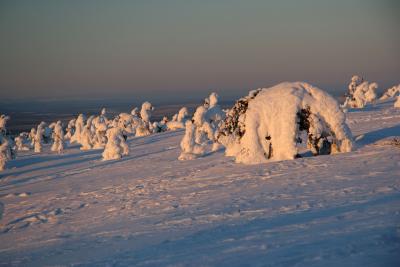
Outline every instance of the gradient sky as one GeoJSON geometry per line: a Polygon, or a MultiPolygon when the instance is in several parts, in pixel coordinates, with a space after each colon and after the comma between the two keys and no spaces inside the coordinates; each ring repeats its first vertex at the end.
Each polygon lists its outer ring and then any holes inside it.
{"type": "Polygon", "coordinates": [[[106,1],[50,0],[0,1],[0,88],[2,97],[19,99],[34,97],[60,98],[71,97],[145,96],[150,99],[159,97],[167,99],[181,95],[205,95],[212,89],[224,96],[241,95],[250,89],[269,86],[279,82],[301,80],[310,82],[328,90],[339,90],[346,86],[352,74],[361,74],[368,80],[376,81],[382,86],[389,86],[400,82],[400,45],[399,24],[400,1],[356,0],[296,0],[269,1],[263,0],[180,0],[106,1]]]}

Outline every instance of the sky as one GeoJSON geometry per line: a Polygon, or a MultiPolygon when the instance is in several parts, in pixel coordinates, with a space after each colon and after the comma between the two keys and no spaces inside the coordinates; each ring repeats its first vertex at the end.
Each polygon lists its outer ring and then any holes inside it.
{"type": "Polygon", "coordinates": [[[399,23],[400,1],[344,0],[282,0],[278,1],[256,0],[170,0],[116,1],[62,0],[8,1],[0,0],[0,90],[2,99],[48,98],[52,99],[136,97],[169,101],[177,98],[204,97],[211,91],[217,91],[221,96],[232,97],[244,95],[251,89],[270,86],[283,81],[306,81],[332,92],[344,91],[353,73],[361,75],[367,80],[376,81],[382,88],[400,83],[400,36],[398,28],[399,23]]]}

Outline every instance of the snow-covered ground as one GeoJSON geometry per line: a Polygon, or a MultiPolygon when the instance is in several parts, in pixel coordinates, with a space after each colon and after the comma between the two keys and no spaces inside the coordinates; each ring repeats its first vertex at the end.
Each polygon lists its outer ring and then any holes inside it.
{"type": "Polygon", "coordinates": [[[179,161],[179,144],[184,131],[169,132],[129,139],[130,155],[118,161],[101,161],[101,150],[82,151],[76,146],[68,148],[62,156],[51,153],[49,145],[40,156],[28,152],[20,153],[17,159],[10,162],[10,169],[0,174],[0,266],[88,265],[139,266],[222,266],[400,266],[400,147],[390,143],[391,137],[400,135],[400,109],[393,109],[393,100],[381,104],[347,112],[347,121],[356,139],[357,150],[350,153],[313,157],[255,165],[235,164],[232,158],[224,157],[223,152],[210,153],[194,161],[179,161]]]}

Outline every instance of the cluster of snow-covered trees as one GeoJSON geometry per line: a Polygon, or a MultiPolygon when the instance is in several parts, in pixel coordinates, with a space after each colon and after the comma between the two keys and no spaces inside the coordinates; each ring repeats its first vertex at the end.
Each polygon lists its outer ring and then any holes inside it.
{"type": "Polygon", "coordinates": [[[342,106],[342,107],[346,108],[350,107],[351,108],[364,108],[368,104],[374,103],[378,100],[386,100],[392,98],[398,97],[400,94],[400,85],[394,86],[390,88],[379,98],[378,97],[376,91],[378,88],[378,84],[374,82],[370,83],[371,82],[365,81],[361,76],[355,75],[351,78],[351,82],[349,84],[347,93],[345,95],[345,101],[342,106]]]}
{"type": "Polygon", "coordinates": [[[225,117],[225,113],[218,103],[218,95],[215,93],[211,93],[209,97],[205,99],[204,104],[198,107],[197,108],[193,116],[192,120],[186,120],[185,125],[185,134],[180,144],[182,152],[179,157],[179,160],[188,160],[193,159],[204,154],[208,144],[212,144],[211,150],[214,151],[218,150],[219,146],[219,142],[217,140],[218,130],[225,117]]]}
{"type": "MultiPolygon", "coordinates": [[[[33,149],[36,154],[42,152],[44,144],[51,144],[51,152],[62,153],[66,145],[79,144],[81,150],[103,149],[102,160],[114,160],[130,154],[126,141],[128,137],[138,137],[171,130],[186,129],[180,144],[181,150],[178,160],[192,160],[202,155],[208,150],[212,152],[224,146],[226,155],[235,157],[236,161],[251,164],[274,160],[292,159],[298,157],[298,144],[304,141],[313,154],[317,155],[351,151],[353,146],[352,135],[345,122],[345,116],[336,100],[324,91],[303,82],[291,83],[285,82],[270,88],[264,88],[251,91],[248,95],[238,100],[230,110],[223,110],[218,103],[218,95],[213,93],[197,108],[192,117],[186,107],[182,107],[170,120],[166,116],[159,122],[150,122],[154,107],[147,101],[142,104],[140,111],[136,107],[129,113],[121,113],[113,118],[108,118],[104,107],[98,115],[86,117],[83,113],[69,121],[64,130],[61,120],[48,125],[44,121],[28,133],[24,132],[12,139],[7,135],[6,123],[10,118],[5,115],[0,115],[0,171],[5,168],[7,161],[15,157],[17,151],[26,151],[33,149]]],[[[342,107],[362,108],[367,104],[377,101],[377,84],[369,82],[358,76],[353,76],[349,85],[345,102],[342,107]]],[[[400,84],[387,90],[378,100],[384,100],[397,97],[395,107],[400,107],[400,84]]]]}
{"type": "Polygon", "coordinates": [[[63,153],[64,148],[68,145],[78,144],[81,150],[100,149],[104,150],[102,154],[103,160],[113,160],[118,159],[129,154],[129,148],[126,141],[129,136],[145,136],[154,133],[185,128],[185,122],[190,117],[186,107],[181,108],[178,113],[174,115],[170,122],[166,116],[159,122],[151,122],[151,118],[154,108],[150,102],[143,102],[140,112],[136,107],[129,113],[121,113],[110,120],[107,116],[105,107],[101,110],[100,114],[87,117],[83,114],[80,114],[75,118],[69,121],[64,129],[61,121],[54,122],[49,125],[43,121],[36,127],[31,129],[29,133],[25,132],[21,133],[13,139],[7,133],[6,124],[10,117],[5,115],[1,115],[0,120],[0,171],[5,168],[7,161],[11,160],[15,156],[17,151],[28,151],[32,149],[35,153],[42,153],[44,144],[50,144],[50,150],[57,153],[63,153]]]}

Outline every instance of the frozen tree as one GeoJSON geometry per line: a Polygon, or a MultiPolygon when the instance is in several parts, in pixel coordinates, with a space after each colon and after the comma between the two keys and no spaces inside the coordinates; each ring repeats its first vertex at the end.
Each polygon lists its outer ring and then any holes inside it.
{"type": "Polygon", "coordinates": [[[90,125],[88,124],[86,124],[83,128],[80,135],[80,143],[81,145],[80,150],[88,150],[92,149],[92,138],[90,130],[90,125]]]}
{"type": "Polygon", "coordinates": [[[235,157],[237,162],[249,164],[255,164],[265,162],[269,160],[283,160],[292,159],[298,156],[297,143],[301,142],[301,133],[306,131],[308,146],[315,155],[351,151],[353,144],[351,132],[345,122],[345,116],[335,99],[323,91],[306,83],[300,82],[293,83],[285,82],[270,88],[251,91],[248,96],[237,101],[234,106],[228,113],[224,123],[220,129],[218,136],[219,141],[226,147],[226,155],[235,157]]]}
{"type": "Polygon", "coordinates": [[[368,87],[366,91],[365,92],[365,99],[367,103],[372,103],[376,101],[377,97],[376,91],[378,87],[378,84],[374,82],[375,83],[372,83],[368,84],[368,87]]]}
{"type": "Polygon", "coordinates": [[[217,140],[217,130],[225,117],[225,113],[223,112],[221,108],[218,104],[218,95],[215,93],[211,93],[209,97],[205,99],[205,103],[197,108],[193,117],[193,120],[196,127],[195,130],[195,142],[198,144],[203,144],[207,139],[213,142],[213,146],[212,151],[216,151],[219,147],[219,144],[217,140]]]}
{"type": "Polygon", "coordinates": [[[185,134],[180,144],[181,149],[181,153],[178,159],[181,160],[191,160],[196,158],[204,153],[204,148],[200,145],[196,144],[195,141],[194,131],[195,127],[192,121],[188,120],[185,124],[185,134]]]}
{"type": "Polygon", "coordinates": [[[36,153],[40,153],[42,150],[42,146],[44,131],[45,131],[43,127],[45,126],[42,123],[38,125],[35,136],[34,137],[34,152],[36,153]]]}
{"type": "Polygon", "coordinates": [[[43,121],[39,124],[38,128],[39,127],[43,129],[43,134],[42,134],[43,136],[42,141],[45,143],[49,143],[51,139],[52,133],[52,128],[44,122],[43,121]]]}
{"type": "Polygon", "coordinates": [[[195,128],[195,142],[198,144],[202,144],[207,140],[207,136],[212,139],[214,134],[213,132],[210,125],[206,121],[205,117],[207,112],[207,108],[203,105],[198,107],[197,108],[193,116],[193,121],[195,128]]]}
{"type": "Polygon", "coordinates": [[[209,106],[206,115],[206,120],[210,123],[216,127],[218,127],[219,123],[223,121],[225,117],[225,113],[222,110],[218,103],[218,95],[214,92],[212,93],[211,93],[208,99],[209,99],[209,106]]]}
{"type": "Polygon", "coordinates": [[[34,147],[36,133],[36,129],[35,128],[31,128],[28,138],[31,142],[31,147],[34,147]]]}
{"type": "Polygon", "coordinates": [[[390,88],[384,93],[380,99],[381,100],[385,100],[387,99],[396,97],[400,95],[400,84],[396,86],[394,86],[390,88]]]}
{"type": "Polygon", "coordinates": [[[150,124],[151,115],[151,111],[155,110],[154,109],[154,108],[151,103],[150,103],[146,101],[146,102],[143,103],[141,108],[140,115],[144,123],[148,124],[149,122],[150,124]]]}
{"type": "Polygon", "coordinates": [[[182,107],[179,111],[177,117],[177,121],[180,122],[185,122],[188,118],[189,120],[189,113],[187,108],[186,107],[182,107]]]}
{"type": "Polygon", "coordinates": [[[76,119],[71,119],[68,123],[66,130],[66,133],[64,137],[65,140],[70,140],[74,133],[76,119]]]}
{"type": "Polygon", "coordinates": [[[394,107],[399,108],[400,108],[400,96],[397,96],[397,99],[394,104],[394,107]]]}
{"type": "Polygon", "coordinates": [[[26,139],[27,135],[26,133],[19,133],[21,134],[14,138],[15,144],[15,149],[18,151],[29,151],[29,147],[24,144],[24,143],[26,139]]]}
{"type": "Polygon", "coordinates": [[[142,104],[141,112],[140,110],[141,121],[137,127],[136,130],[136,136],[145,136],[151,134],[152,130],[152,126],[150,122],[151,116],[151,111],[155,110],[154,109],[154,107],[147,101],[142,104]]]}
{"type": "Polygon", "coordinates": [[[378,87],[377,83],[371,83],[362,79],[358,76],[353,76],[349,86],[345,101],[342,107],[363,108],[366,104],[375,102],[376,98],[377,100],[376,90],[378,87]]]}
{"type": "Polygon", "coordinates": [[[95,130],[94,136],[92,141],[93,143],[93,148],[97,149],[104,148],[105,145],[107,140],[106,137],[106,132],[108,128],[108,120],[105,116],[105,110],[103,107],[101,114],[93,119],[92,124],[94,127],[94,132],[95,130]]]}
{"type": "Polygon", "coordinates": [[[81,141],[81,134],[84,128],[85,122],[85,117],[83,114],[79,114],[75,122],[75,129],[74,133],[70,139],[70,143],[75,143],[73,142],[80,143],[81,141]]]}
{"type": "Polygon", "coordinates": [[[165,115],[162,120],[159,122],[154,122],[152,125],[152,129],[153,133],[158,133],[167,131],[169,129],[167,125],[168,123],[168,119],[165,115]]]}
{"type": "Polygon", "coordinates": [[[190,118],[188,110],[186,107],[182,107],[177,114],[174,114],[171,120],[166,123],[168,130],[172,130],[183,129],[185,128],[185,122],[190,118]]]}
{"type": "Polygon", "coordinates": [[[11,118],[10,117],[3,114],[0,117],[0,134],[6,135],[6,125],[7,121],[11,118]]]}
{"type": "Polygon", "coordinates": [[[8,153],[9,149],[9,143],[7,139],[5,138],[0,138],[0,171],[1,171],[5,170],[7,162],[10,160],[10,157],[8,153]]]}
{"type": "Polygon", "coordinates": [[[115,125],[112,128],[108,129],[106,134],[107,136],[107,143],[104,150],[102,154],[103,160],[114,160],[119,159],[123,156],[129,154],[129,149],[122,135],[120,128],[115,125]]]}
{"type": "Polygon", "coordinates": [[[133,108],[130,114],[128,113],[121,113],[117,116],[119,117],[118,124],[126,138],[130,135],[135,135],[136,131],[136,129],[142,122],[138,115],[138,108],[133,108]]]}
{"type": "Polygon", "coordinates": [[[56,152],[60,154],[64,149],[64,132],[63,130],[61,121],[57,121],[57,122],[54,127],[52,138],[53,138],[53,144],[51,148],[51,151],[56,152]]]}

